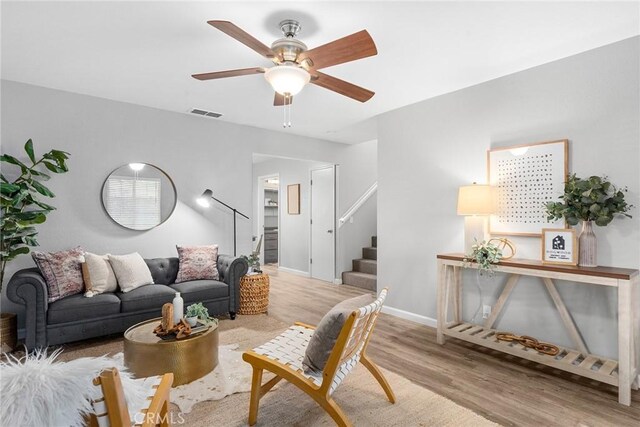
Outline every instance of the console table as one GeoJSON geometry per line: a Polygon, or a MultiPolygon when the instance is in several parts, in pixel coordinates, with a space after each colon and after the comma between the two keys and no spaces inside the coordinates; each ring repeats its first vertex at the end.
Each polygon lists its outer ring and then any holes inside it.
{"type": "Polygon", "coordinates": [[[461,273],[463,268],[477,268],[476,263],[464,264],[464,254],[438,254],[437,258],[438,270],[437,293],[437,343],[445,344],[445,335],[530,360],[619,387],[619,403],[629,406],[631,401],[631,389],[637,390],[640,382],[640,309],[638,301],[640,297],[640,279],[638,270],[607,267],[592,268],[543,264],[539,261],[518,259],[512,259],[500,262],[494,271],[508,274],[507,281],[489,317],[480,325],[462,321],[462,282],[461,273]],[[548,291],[573,342],[574,348],[561,348],[557,356],[548,356],[514,342],[498,341],[494,336],[498,331],[492,327],[521,276],[540,277],[548,291]],[[556,288],[554,280],[563,280],[600,286],[609,286],[617,288],[618,306],[618,360],[601,357],[591,354],[556,288]]]}

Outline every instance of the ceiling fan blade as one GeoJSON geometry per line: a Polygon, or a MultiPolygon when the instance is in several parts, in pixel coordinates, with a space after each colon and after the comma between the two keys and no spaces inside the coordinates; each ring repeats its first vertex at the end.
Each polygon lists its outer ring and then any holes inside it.
{"type": "MultiPolygon", "coordinates": [[[[284,106],[285,104],[285,97],[276,91],[275,93],[273,106],[284,106]]],[[[293,100],[293,97],[289,97],[286,105],[291,105],[293,100]]]]}
{"type": "Polygon", "coordinates": [[[373,40],[366,30],[361,31],[353,34],[307,51],[301,53],[298,58],[298,63],[302,63],[306,59],[311,59],[310,68],[315,70],[376,55],[377,49],[373,40]]]}
{"type": "Polygon", "coordinates": [[[234,24],[227,21],[212,20],[207,23],[233,38],[239,41],[266,58],[274,58],[274,53],[270,48],[234,24]]]}
{"type": "Polygon", "coordinates": [[[264,73],[266,70],[261,67],[255,67],[251,68],[239,69],[196,74],[193,74],[192,77],[199,80],[207,80],[223,78],[231,77],[248,75],[260,73],[264,73]]]}
{"type": "Polygon", "coordinates": [[[310,82],[311,83],[338,93],[364,103],[374,96],[375,92],[366,89],[345,81],[317,71],[312,72],[318,78],[312,78],[310,82]]]}

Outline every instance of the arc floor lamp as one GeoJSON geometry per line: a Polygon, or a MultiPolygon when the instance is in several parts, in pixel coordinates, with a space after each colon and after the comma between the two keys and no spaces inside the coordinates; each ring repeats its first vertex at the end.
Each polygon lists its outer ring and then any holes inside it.
{"type": "Polygon", "coordinates": [[[233,229],[234,247],[234,251],[233,255],[236,256],[237,242],[236,223],[236,219],[238,214],[247,219],[249,219],[249,217],[234,208],[214,197],[212,190],[206,189],[202,194],[196,201],[200,206],[208,208],[210,205],[210,200],[212,199],[233,211],[233,229]]]}

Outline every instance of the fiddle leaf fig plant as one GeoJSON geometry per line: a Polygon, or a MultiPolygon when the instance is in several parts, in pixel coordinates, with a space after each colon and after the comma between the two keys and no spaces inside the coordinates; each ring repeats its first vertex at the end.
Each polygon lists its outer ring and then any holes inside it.
{"type": "Polygon", "coordinates": [[[479,243],[476,239],[476,243],[472,247],[472,252],[464,257],[463,262],[467,268],[469,266],[474,262],[478,264],[478,270],[481,275],[485,273],[491,276],[494,272],[495,266],[502,258],[502,250],[497,246],[492,243],[483,241],[479,243]]]}
{"type": "Polygon", "coordinates": [[[66,161],[69,157],[69,153],[59,150],[50,150],[37,160],[32,142],[30,138],[23,147],[29,161],[24,162],[9,154],[1,154],[0,159],[2,166],[2,173],[0,173],[0,210],[1,214],[0,223],[0,292],[1,290],[7,263],[22,254],[28,254],[31,247],[38,246],[36,226],[45,222],[48,214],[57,208],[42,201],[42,197],[54,198],[55,194],[43,183],[51,178],[44,170],[57,174],[69,172],[66,161]],[[15,169],[14,175],[9,175],[6,168],[15,169]]]}
{"type": "Polygon", "coordinates": [[[550,221],[564,218],[570,226],[575,226],[581,221],[594,221],[597,226],[606,226],[617,216],[632,217],[627,212],[634,207],[625,201],[626,187],[621,189],[612,184],[607,177],[592,176],[587,179],[579,178],[573,173],[564,185],[564,193],[560,196],[561,202],[548,202],[546,206],[547,220],[550,221]]]}

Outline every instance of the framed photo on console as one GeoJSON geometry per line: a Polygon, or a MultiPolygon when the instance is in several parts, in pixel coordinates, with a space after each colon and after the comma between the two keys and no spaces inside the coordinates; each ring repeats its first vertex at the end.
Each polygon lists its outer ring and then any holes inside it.
{"type": "Polygon", "coordinates": [[[541,248],[542,246],[542,257],[541,259],[543,264],[578,265],[578,243],[575,229],[542,229],[541,248]]]}
{"type": "Polygon", "coordinates": [[[568,173],[568,139],[496,148],[487,151],[488,183],[496,189],[495,214],[490,216],[489,230],[491,234],[531,236],[540,236],[542,228],[566,228],[565,220],[548,222],[545,211],[546,203],[550,201],[556,201],[563,192],[568,173]]]}

